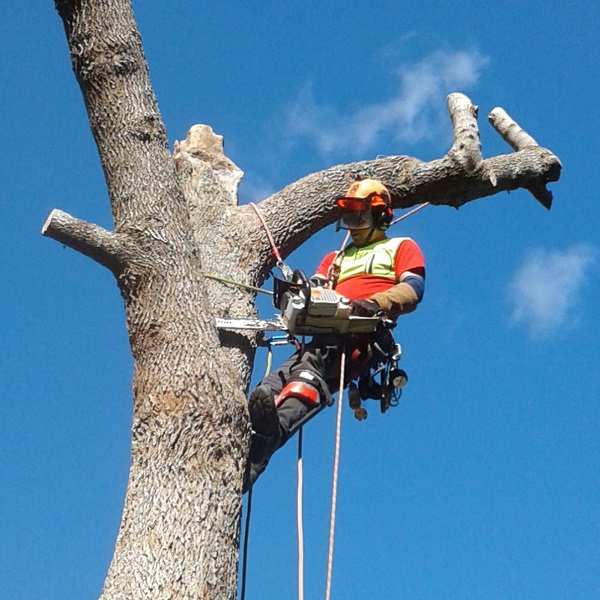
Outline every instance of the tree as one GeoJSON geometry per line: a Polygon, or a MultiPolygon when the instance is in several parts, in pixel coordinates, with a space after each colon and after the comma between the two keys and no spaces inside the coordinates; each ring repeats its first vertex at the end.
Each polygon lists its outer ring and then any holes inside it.
{"type": "MultiPolygon", "coordinates": [[[[236,188],[242,173],[222,152],[222,139],[206,126],[194,126],[170,156],[166,136],[149,81],[140,39],[128,0],[54,0],[67,37],[74,72],[80,86],[105,176],[114,224],[112,232],[53,209],[43,225],[42,233],[92,258],[112,272],[123,297],[131,350],[134,359],[131,464],[122,520],[101,598],[235,598],[241,483],[248,445],[249,425],[245,401],[256,345],[252,335],[216,331],[214,316],[246,316],[255,313],[253,292],[229,288],[202,275],[206,271],[258,287],[276,262],[263,226],[251,207],[237,204],[236,188]]],[[[551,152],[538,146],[501,108],[492,110],[488,120],[516,152],[482,160],[474,105],[462,94],[450,94],[447,102],[454,133],[453,145],[444,157],[426,163],[407,156],[391,156],[333,167],[302,178],[260,202],[258,208],[284,258],[317,231],[337,219],[330,199],[341,194],[352,179],[368,176],[385,181],[397,209],[424,202],[456,206],[503,191],[524,188],[549,209],[552,197],[545,184],[558,179],[561,164],[551,152]]]]}

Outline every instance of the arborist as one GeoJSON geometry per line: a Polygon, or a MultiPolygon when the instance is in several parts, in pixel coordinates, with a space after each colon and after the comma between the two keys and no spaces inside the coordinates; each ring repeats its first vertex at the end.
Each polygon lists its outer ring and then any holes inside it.
{"type": "MultiPolygon", "coordinates": [[[[344,196],[336,199],[335,204],[342,209],[340,227],[349,230],[352,243],[339,252],[330,252],[323,257],[310,281],[312,285],[331,287],[351,301],[351,315],[368,317],[378,315],[394,320],[400,315],[413,311],[423,298],[425,275],[424,260],[418,245],[408,237],[387,238],[385,231],[393,219],[390,193],[380,181],[368,179],[353,182],[344,196]]],[[[347,385],[369,361],[372,334],[336,335],[315,336],[290,356],[286,361],[260,381],[249,395],[249,409],[252,431],[249,459],[244,479],[244,491],[248,490],[265,468],[272,454],[288,440],[298,429],[324,407],[333,403],[331,390],[336,390],[340,377],[340,358],[344,348],[350,358],[343,380],[347,385]]]]}

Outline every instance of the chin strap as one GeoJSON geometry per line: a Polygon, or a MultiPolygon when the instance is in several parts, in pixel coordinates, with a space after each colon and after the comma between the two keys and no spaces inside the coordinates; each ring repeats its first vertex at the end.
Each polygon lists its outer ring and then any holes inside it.
{"type": "Polygon", "coordinates": [[[369,244],[372,238],[374,233],[377,228],[373,226],[371,228],[367,237],[362,245],[365,246],[369,244]]]}

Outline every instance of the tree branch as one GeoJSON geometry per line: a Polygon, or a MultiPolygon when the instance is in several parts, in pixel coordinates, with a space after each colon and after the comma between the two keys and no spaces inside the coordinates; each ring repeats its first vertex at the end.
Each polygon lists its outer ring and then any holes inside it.
{"type": "Polygon", "coordinates": [[[500,107],[496,107],[489,112],[488,117],[488,121],[507,143],[516,151],[533,146],[539,146],[537,142],[528,134],[500,107]]]}
{"type": "Polygon", "coordinates": [[[91,258],[116,274],[126,255],[131,254],[130,245],[124,235],[113,233],[99,226],[78,219],[58,209],[53,209],[49,214],[44,223],[41,230],[42,235],[49,237],[91,258]]]}
{"type": "MultiPolygon", "coordinates": [[[[317,231],[339,218],[339,210],[333,206],[332,199],[342,194],[353,179],[369,177],[383,181],[390,191],[394,208],[405,208],[425,202],[458,208],[469,201],[521,188],[526,189],[546,208],[550,207],[552,195],[546,188],[546,183],[558,180],[561,168],[560,160],[548,150],[539,146],[500,109],[494,109],[491,122],[497,130],[518,152],[482,159],[476,118],[478,110],[464,94],[453,93],[447,97],[447,106],[453,129],[453,143],[449,151],[441,158],[425,162],[406,156],[390,156],[331,167],[325,170],[307,175],[260,202],[259,207],[283,256],[287,255],[317,231]]],[[[252,218],[244,213],[243,220],[252,218]]]]}
{"type": "Polygon", "coordinates": [[[470,100],[463,94],[454,93],[447,96],[447,106],[452,125],[453,133],[453,143],[447,155],[452,158],[464,169],[468,171],[475,169],[481,161],[481,147],[477,122],[477,107],[471,104],[470,100]]]}
{"type": "MultiPolygon", "coordinates": [[[[540,148],[536,141],[528,134],[500,107],[495,107],[488,115],[488,121],[507,143],[516,151],[523,150],[529,148],[540,148]]],[[[545,208],[550,209],[552,201],[552,194],[546,189],[545,185],[547,181],[556,181],[560,174],[561,164],[558,158],[554,157],[555,161],[549,178],[545,181],[541,178],[529,184],[524,186],[545,208]]]]}

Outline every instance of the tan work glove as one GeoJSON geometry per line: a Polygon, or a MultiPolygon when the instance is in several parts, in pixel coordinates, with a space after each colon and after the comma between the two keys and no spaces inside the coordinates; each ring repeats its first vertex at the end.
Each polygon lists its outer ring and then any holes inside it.
{"type": "Polygon", "coordinates": [[[376,302],[388,317],[392,318],[404,313],[412,312],[416,307],[418,303],[417,295],[413,288],[407,283],[401,282],[387,290],[372,295],[369,299],[376,302]]]}

